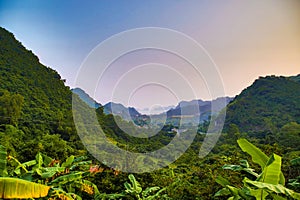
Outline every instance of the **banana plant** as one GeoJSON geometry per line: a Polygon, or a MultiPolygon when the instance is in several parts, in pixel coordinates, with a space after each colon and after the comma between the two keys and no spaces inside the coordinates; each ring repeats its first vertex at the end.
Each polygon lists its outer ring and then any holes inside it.
{"type": "MultiPolygon", "coordinates": [[[[297,177],[293,179],[289,179],[289,181],[288,185],[295,189],[296,190],[300,190],[300,176],[297,176],[297,177]]],[[[299,170],[300,166],[300,157],[296,158],[290,161],[292,167],[298,168],[299,170]]]]}
{"type": "Polygon", "coordinates": [[[89,170],[92,163],[91,161],[86,161],[87,157],[83,156],[77,158],[74,156],[70,156],[60,166],[60,162],[56,163],[54,167],[42,167],[38,168],[40,173],[39,172],[40,178],[48,180],[47,184],[53,188],[52,196],[61,197],[63,196],[69,199],[81,199],[80,194],[85,193],[94,196],[94,197],[100,194],[96,185],[87,179],[91,174],[89,170]]]}
{"type": "Polygon", "coordinates": [[[24,180],[16,178],[5,177],[1,177],[0,180],[0,197],[5,199],[18,198],[38,198],[47,196],[49,192],[50,188],[49,186],[31,182],[24,180]]]}
{"type": "Polygon", "coordinates": [[[126,198],[140,200],[148,200],[167,199],[172,199],[167,196],[167,194],[160,194],[166,190],[166,188],[160,189],[161,188],[156,186],[154,187],[147,187],[144,191],[142,188],[140,184],[136,179],[132,173],[128,177],[130,181],[130,183],[126,182],[124,183],[125,191],[115,194],[109,194],[101,193],[103,194],[98,194],[95,199],[98,200],[113,200],[126,198]]]}
{"type": "Polygon", "coordinates": [[[5,177],[8,175],[7,168],[7,152],[5,147],[0,145],[0,194],[0,198],[8,199],[15,198],[36,198],[43,197],[47,196],[51,188],[48,186],[41,184],[35,183],[17,178],[5,177]]]}
{"type": "Polygon", "coordinates": [[[158,186],[145,188],[144,192],[140,184],[135,178],[133,174],[130,174],[128,177],[131,183],[131,184],[127,182],[124,185],[126,189],[125,192],[126,193],[138,200],[152,200],[161,198],[162,199],[166,199],[168,198],[166,194],[162,195],[161,194],[164,190],[165,192],[165,188],[161,189],[158,186]]]}
{"type": "Polygon", "coordinates": [[[232,196],[228,199],[258,199],[263,200],[267,198],[278,199],[285,199],[284,197],[292,198],[296,199],[300,199],[300,194],[293,191],[285,187],[285,180],[283,174],[281,170],[281,157],[275,154],[273,154],[269,157],[265,154],[259,149],[245,139],[239,139],[237,142],[241,149],[252,157],[252,161],[260,166],[262,170],[260,174],[256,173],[253,169],[250,168],[247,161],[242,161],[240,165],[227,165],[223,166],[224,169],[228,169],[236,171],[244,171],[249,174],[251,174],[254,180],[250,180],[246,176],[243,181],[243,187],[241,188],[232,186],[229,181],[221,176],[217,177],[216,182],[223,186],[224,188],[218,191],[215,195],[216,197],[221,196],[232,196]]]}
{"type": "Polygon", "coordinates": [[[84,156],[76,158],[73,155],[66,159],[61,165],[60,162],[40,153],[37,154],[34,160],[29,161],[22,163],[12,156],[7,156],[6,148],[0,145],[0,176],[6,176],[19,177],[17,178],[2,178],[0,184],[0,197],[6,198],[10,197],[15,198],[29,198],[40,197],[49,195],[50,199],[82,199],[78,194],[86,193],[95,197],[100,194],[96,185],[86,179],[92,174],[89,170],[93,161],[86,161],[87,157],[84,156]],[[7,162],[8,160],[14,169],[9,173],[7,171],[7,162]],[[28,191],[26,194],[25,190],[28,191]]]}

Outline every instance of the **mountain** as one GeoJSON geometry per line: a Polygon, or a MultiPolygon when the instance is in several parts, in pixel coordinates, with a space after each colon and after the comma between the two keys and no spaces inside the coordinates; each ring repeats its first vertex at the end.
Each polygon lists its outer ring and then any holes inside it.
{"type": "Polygon", "coordinates": [[[103,108],[104,113],[106,114],[110,114],[117,115],[121,117],[125,120],[129,121],[133,120],[135,124],[140,125],[142,126],[150,120],[150,117],[146,115],[144,115],[138,112],[135,108],[131,107],[128,107],[128,108],[119,103],[108,102],[110,103],[105,104],[103,108]]]}
{"type": "Polygon", "coordinates": [[[212,115],[216,114],[224,108],[225,107],[221,106],[221,102],[223,101],[227,102],[225,103],[226,105],[233,99],[229,97],[221,97],[223,98],[218,98],[214,100],[210,101],[197,100],[187,101],[183,101],[178,104],[175,108],[168,111],[167,113],[168,117],[176,116],[177,115],[181,115],[181,111],[183,110],[185,111],[185,115],[201,115],[207,113],[211,114],[212,115]],[[216,106],[215,110],[211,110],[211,107],[212,103],[216,106]],[[199,109],[199,113],[196,108],[198,108],[199,109]]]}
{"type": "Polygon", "coordinates": [[[89,96],[85,91],[80,88],[73,88],[75,89],[71,89],[71,90],[73,93],[78,95],[81,99],[83,101],[92,108],[98,109],[97,108],[101,107],[101,104],[97,103],[94,99],[89,96]]]}
{"type": "MultiPolygon", "coordinates": [[[[170,109],[162,113],[157,114],[153,114],[147,115],[139,113],[135,108],[131,107],[127,108],[121,104],[111,102],[105,105],[104,106],[104,114],[111,114],[120,116],[124,119],[128,121],[132,120],[138,125],[142,125],[149,124],[151,116],[151,124],[162,124],[166,123],[178,126],[180,122],[180,119],[184,119],[181,123],[188,124],[196,124],[201,123],[208,120],[210,116],[216,115],[233,99],[229,97],[223,97],[210,101],[195,100],[189,101],[182,101],[176,106],[165,107],[170,109]],[[214,110],[212,110],[212,102],[214,105],[214,110]],[[223,104],[225,100],[225,106],[223,104]],[[113,108],[114,111],[112,111],[112,106],[113,108]]],[[[162,111],[161,107],[159,111],[162,111]]]]}
{"type": "Polygon", "coordinates": [[[163,113],[173,108],[174,108],[176,107],[172,105],[170,106],[155,106],[150,108],[146,108],[140,109],[136,108],[138,112],[148,115],[155,115],[163,113]]]}
{"type": "MultiPolygon", "coordinates": [[[[22,112],[19,120],[19,125],[21,125],[27,121],[31,122],[37,120],[45,122],[46,126],[54,132],[56,131],[55,128],[58,115],[59,115],[63,118],[70,115],[71,105],[70,101],[72,96],[70,89],[64,85],[64,81],[56,71],[39,63],[39,59],[30,51],[23,47],[21,43],[16,40],[13,35],[4,29],[0,27],[0,89],[8,91],[11,95],[16,94],[20,95],[24,98],[24,102],[22,106],[22,112]]],[[[37,123],[35,126],[39,126],[37,123]]]]}
{"type": "Polygon", "coordinates": [[[167,117],[168,119],[177,118],[181,116],[185,117],[189,117],[191,118],[191,122],[195,122],[198,123],[200,116],[200,122],[202,122],[209,119],[209,117],[218,114],[224,107],[223,103],[225,100],[225,106],[233,99],[229,97],[221,97],[211,101],[196,100],[188,101],[183,101],[179,103],[176,107],[167,111],[167,117]],[[212,110],[212,103],[214,106],[214,110],[212,110]]]}
{"type": "Polygon", "coordinates": [[[83,148],[76,132],[73,120],[72,109],[72,93],[69,87],[65,86],[65,82],[58,73],[54,70],[41,64],[38,58],[31,51],[26,49],[20,42],[16,40],[13,34],[0,27],[0,124],[0,140],[1,144],[7,147],[12,156],[23,155],[18,159],[25,160],[33,159],[37,152],[49,152],[48,155],[57,158],[64,158],[76,149],[83,148]]]}
{"type": "MultiPolygon", "coordinates": [[[[128,108],[119,103],[117,103],[109,102],[103,106],[103,111],[106,114],[111,114],[120,116],[122,118],[127,121],[131,121],[133,119],[134,122],[137,122],[143,119],[145,120],[147,119],[148,121],[149,117],[138,112],[135,108],[131,107],[128,107],[128,108]]],[[[99,103],[98,103],[83,90],[80,88],[75,88],[70,90],[75,94],[77,94],[82,101],[86,103],[89,107],[97,109],[98,108],[102,107],[102,105],[99,103]]]]}
{"type": "Polygon", "coordinates": [[[300,123],[300,73],[299,75],[290,77],[276,76],[259,77],[252,85],[242,91],[240,95],[236,96],[234,100],[227,106],[227,110],[225,124],[225,129],[229,127],[231,123],[237,125],[241,131],[248,132],[250,133],[272,132],[272,130],[280,128],[290,122],[295,122],[300,123]]]}
{"type": "MultiPolygon", "coordinates": [[[[117,125],[112,115],[107,115],[103,114],[103,106],[95,110],[86,104],[94,101],[78,89],[72,92],[69,87],[65,86],[65,80],[54,70],[40,63],[38,57],[24,47],[20,42],[16,40],[13,34],[0,27],[0,132],[0,144],[7,148],[8,155],[15,157],[21,162],[35,159],[35,155],[39,152],[57,160],[59,159],[64,160],[71,155],[84,155],[88,152],[83,145],[77,133],[73,119],[72,102],[76,102],[76,104],[82,112],[75,112],[75,116],[80,116],[84,122],[80,127],[86,133],[94,130],[90,119],[94,120],[90,113],[96,113],[97,120],[110,139],[123,143],[133,140],[136,145],[142,138],[130,137],[117,125]],[[81,98],[86,101],[86,103],[81,100],[81,98]],[[79,95],[75,94],[76,91],[79,95]]],[[[123,120],[121,121],[130,133],[138,133],[139,128],[123,120]]],[[[137,113],[135,109],[130,108],[129,111],[133,117],[139,116],[142,118],[136,118],[134,123],[143,124],[143,115],[137,113]]],[[[155,138],[155,143],[160,144],[159,138],[155,138]]]]}

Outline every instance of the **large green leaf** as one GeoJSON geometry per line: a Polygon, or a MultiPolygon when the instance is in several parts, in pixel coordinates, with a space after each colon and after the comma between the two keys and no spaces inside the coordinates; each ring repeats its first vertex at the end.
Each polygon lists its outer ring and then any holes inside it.
{"type": "Polygon", "coordinates": [[[62,167],[70,167],[73,162],[75,157],[73,155],[69,157],[68,157],[64,163],[63,162],[62,167]]]}
{"type": "Polygon", "coordinates": [[[240,188],[238,191],[239,196],[243,198],[242,199],[246,200],[250,200],[254,199],[252,197],[250,188],[243,186],[245,187],[240,188]]]}
{"type": "Polygon", "coordinates": [[[21,164],[26,167],[26,168],[34,165],[37,164],[36,160],[30,160],[32,161],[28,161],[21,164]]]}
{"type": "Polygon", "coordinates": [[[42,167],[43,163],[43,158],[41,153],[38,153],[35,158],[36,158],[36,163],[37,161],[36,167],[35,165],[34,169],[38,169],[42,167]]]}
{"type": "Polygon", "coordinates": [[[258,179],[258,181],[266,183],[274,184],[275,185],[279,184],[280,180],[281,168],[281,157],[275,154],[272,154],[272,155],[268,161],[265,168],[264,169],[261,175],[258,179]]]}
{"type": "Polygon", "coordinates": [[[36,164],[36,161],[34,160],[29,161],[22,163],[20,163],[17,159],[13,158],[16,163],[18,163],[18,166],[15,168],[14,173],[17,175],[21,175],[21,170],[22,168],[24,172],[27,173],[28,173],[28,172],[27,168],[36,164]]]}
{"type": "Polygon", "coordinates": [[[17,165],[16,170],[15,168],[14,173],[16,173],[18,175],[22,174],[21,173],[21,169],[23,169],[26,174],[28,171],[26,167],[26,166],[21,163],[15,158],[11,156],[9,156],[9,160],[10,160],[14,161],[17,165]]]}
{"type": "Polygon", "coordinates": [[[79,156],[81,157],[76,157],[74,160],[74,162],[80,162],[85,160],[89,158],[86,156],[79,156]]]}
{"type": "Polygon", "coordinates": [[[275,200],[285,200],[287,199],[276,194],[271,194],[272,198],[275,200]]]}
{"type": "Polygon", "coordinates": [[[45,168],[42,168],[40,176],[44,179],[53,177],[55,174],[59,173],[63,173],[65,171],[65,167],[49,167],[45,168]]]}
{"type": "Polygon", "coordinates": [[[127,193],[128,192],[129,194],[129,192],[133,192],[133,187],[127,182],[124,183],[124,185],[127,193]]]}
{"type": "Polygon", "coordinates": [[[259,164],[263,170],[266,165],[269,159],[267,155],[262,152],[262,151],[252,144],[245,139],[240,139],[237,141],[239,145],[242,150],[250,155],[251,155],[253,162],[259,164]]]}
{"type": "Polygon", "coordinates": [[[231,193],[233,195],[234,199],[239,199],[239,189],[235,187],[228,185],[227,186],[227,187],[231,193]]]}
{"type": "Polygon", "coordinates": [[[77,180],[81,180],[83,178],[83,174],[85,173],[82,172],[76,172],[78,173],[73,173],[61,176],[58,177],[49,183],[51,185],[55,185],[53,186],[60,185],[64,185],[64,184],[72,182],[77,180]]]}
{"type": "Polygon", "coordinates": [[[253,190],[250,190],[250,194],[256,198],[256,200],[262,200],[266,198],[269,194],[265,191],[262,189],[257,189],[253,190]]]}
{"type": "Polygon", "coordinates": [[[218,191],[218,192],[214,194],[214,197],[223,196],[229,196],[231,193],[228,188],[222,188],[222,189],[218,191]]]}
{"type": "Polygon", "coordinates": [[[285,185],[285,178],[282,172],[281,171],[280,176],[279,184],[284,185],[285,185]]]}
{"type": "Polygon", "coordinates": [[[294,191],[287,188],[280,184],[275,185],[273,184],[268,183],[264,183],[257,181],[252,181],[246,178],[244,180],[245,184],[246,183],[256,187],[257,188],[266,190],[270,192],[272,192],[278,194],[284,194],[284,195],[292,197],[296,199],[300,199],[300,194],[295,192],[294,191]]]}
{"type": "MultiPolygon", "coordinates": [[[[71,170],[73,170],[77,168],[77,167],[84,166],[90,166],[92,163],[92,161],[83,161],[76,163],[71,166],[70,169],[71,170]]],[[[75,160],[74,161],[75,163],[75,160]]]]}
{"type": "MultiPolygon", "coordinates": [[[[237,141],[239,145],[242,150],[250,155],[251,155],[253,162],[259,164],[261,167],[263,171],[264,169],[267,164],[269,160],[269,157],[265,154],[262,151],[252,144],[245,139],[240,139],[237,141]]],[[[280,170],[279,180],[279,184],[285,185],[285,179],[283,174],[280,169],[279,172],[280,170]]],[[[281,157],[280,159],[280,164],[281,162],[281,157]]]]}
{"type": "Polygon", "coordinates": [[[233,165],[225,164],[222,168],[224,169],[236,171],[243,171],[247,172],[247,173],[252,175],[256,177],[260,176],[259,175],[253,171],[255,170],[251,168],[248,168],[250,167],[245,168],[245,165],[233,165]]]}
{"type": "Polygon", "coordinates": [[[5,199],[10,198],[36,198],[43,197],[47,196],[50,188],[49,186],[44,185],[31,182],[20,179],[14,178],[0,178],[0,197],[5,199]]]}
{"type": "Polygon", "coordinates": [[[225,186],[230,185],[230,182],[226,179],[221,176],[217,176],[217,178],[215,180],[216,182],[224,187],[227,187],[225,186]]]}
{"type": "Polygon", "coordinates": [[[42,154],[43,162],[44,166],[46,166],[46,167],[50,165],[54,159],[44,154],[42,154]]]}

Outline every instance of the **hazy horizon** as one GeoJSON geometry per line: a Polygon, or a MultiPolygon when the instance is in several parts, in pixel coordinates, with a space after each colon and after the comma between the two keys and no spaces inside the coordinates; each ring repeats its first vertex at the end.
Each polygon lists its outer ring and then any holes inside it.
{"type": "MultiPolygon", "coordinates": [[[[41,63],[58,71],[62,78],[67,80],[65,84],[72,88],[76,87],[76,76],[84,60],[97,45],[114,35],[130,29],[148,27],[158,27],[170,29],[181,32],[197,41],[208,52],[218,69],[224,88],[225,96],[234,97],[251,84],[260,76],[273,75],[292,76],[300,74],[300,1],[294,0],[239,1],[235,0],[215,1],[152,1],[146,2],[134,1],[130,3],[121,1],[90,1],[86,2],[78,1],[67,2],[55,1],[0,1],[0,26],[12,32],[19,41],[28,49],[33,51],[39,58],[41,63]]],[[[172,104],[176,106],[179,101],[196,99],[209,100],[215,98],[207,86],[206,77],[197,77],[187,62],[168,52],[146,49],[136,52],[131,52],[119,58],[110,65],[104,78],[99,81],[98,85],[88,85],[81,88],[102,105],[113,100],[112,96],[116,84],[120,83],[123,88],[135,88],[120,103],[142,109],[156,105],[168,106],[172,104]],[[153,77],[165,78],[168,83],[179,82],[174,88],[154,80],[155,84],[138,87],[131,87],[130,82],[119,82],[128,72],[138,66],[147,65],[144,73],[140,72],[127,78],[133,78],[138,75],[141,80],[153,77]],[[183,76],[182,83],[188,80],[193,93],[186,92],[179,95],[173,90],[184,91],[186,87],[178,81],[176,72],[183,76]],[[166,71],[173,67],[173,71],[166,71]]]]}

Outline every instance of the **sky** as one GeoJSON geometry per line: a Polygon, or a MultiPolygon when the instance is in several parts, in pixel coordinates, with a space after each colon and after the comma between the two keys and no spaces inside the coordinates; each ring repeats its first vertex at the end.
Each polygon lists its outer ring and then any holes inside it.
{"type": "Polygon", "coordinates": [[[300,74],[300,0],[229,0],[217,1],[199,0],[191,1],[168,0],[160,1],[156,0],[148,1],[129,0],[125,1],[105,0],[98,1],[94,0],[87,1],[29,0],[25,1],[17,0],[0,0],[0,26],[12,32],[19,41],[28,49],[32,50],[39,58],[41,63],[54,69],[66,80],[66,84],[71,87],[81,87],[100,103],[104,104],[110,101],[120,102],[127,106],[133,106],[142,109],[152,107],[174,105],[183,100],[201,99],[208,100],[224,95],[233,97],[252,84],[259,76],[273,75],[282,75],[287,76],[300,74]],[[128,52],[117,56],[109,65],[101,75],[99,66],[104,63],[105,55],[114,54],[121,45],[128,47],[142,40],[155,40],[159,38],[162,44],[172,45],[181,50],[185,49],[185,44],[180,39],[167,43],[173,34],[164,38],[159,35],[150,34],[146,38],[139,35],[122,40],[112,45],[100,54],[97,48],[116,35],[133,29],[144,30],[145,27],[156,27],[166,31],[170,30],[194,41],[202,47],[203,52],[194,52],[191,47],[187,52],[188,56],[182,56],[168,50],[146,48],[128,52]],[[86,63],[90,63],[95,68],[91,68],[98,77],[97,81],[92,83],[88,75],[85,82],[81,82],[77,80],[84,72],[86,63]],[[190,61],[194,56],[201,60],[200,74],[190,61]],[[205,67],[215,68],[214,75],[208,75],[208,71],[204,72],[205,67]],[[214,91],[218,84],[223,85],[219,92],[214,91]],[[206,63],[211,60],[210,64],[206,63]]]}

